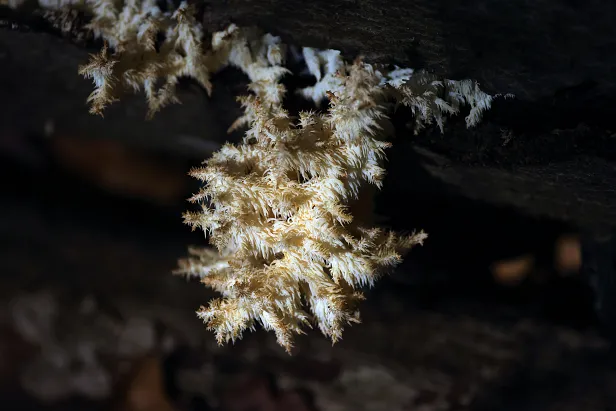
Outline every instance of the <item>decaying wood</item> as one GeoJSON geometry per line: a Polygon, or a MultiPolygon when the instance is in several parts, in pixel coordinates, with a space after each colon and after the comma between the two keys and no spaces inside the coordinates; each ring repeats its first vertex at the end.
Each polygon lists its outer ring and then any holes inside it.
{"type": "MultiPolygon", "coordinates": [[[[148,315],[172,331],[179,342],[203,350],[214,374],[194,373],[194,388],[210,395],[228,363],[238,362],[270,370],[295,384],[313,389],[321,409],[389,409],[460,410],[593,410],[613,407],[616,380],[606,342],[592,332],[554,324],[520,306],[476,302],[459,295],[447,304],[434,300],[422,308],[413,300],[415,289],[385,282],[362,307],[363,324],[347,329],[342,342],[333,348],[318,332],[300,338],[294,357],[288,357],[275,343],[272,335],[259,331],[232,347],[214,349],[212,335],[203,329],[193,312],[209,298],[208,290],[169,275],[188,244],[202,241],[179,223],[182,203],[165,210],[112,200],[44,168],[26,179],[21,169],[7,168],[2,175],[11,177],[0,205],[1,304],[29,291],[54,290],[75,302],[92,295],[116,316],[148,315]]],[[[483,125],[469,132],[453,121],[444,137],[431,132],[414,139],[401,128],[390,155],[390,175],[379,213],[408,217],[407,228],[424,228],[414,205],[402,201],[406,193],[419,201],[436,195],[461,205],[463,197],[501,205],[526,213],[565,221],[589,230],[604,230],[614,225],[616,194],[613,187],[615,147],[609,124],[614,107],[614,13],[616,3],[598,1],[476,1],[471,5],[445,0],[431,2],[358,0],[344,1],[249,0],[202,3],[203,22],[212,31],[232,22],[257,26],[283,37],[288,44],[341,49],[347,58],[362,54],[369,60],[429,69],[452,78],[477,78],[487,91],[516,93],[518,100],[497,103],[483,125]]],[[[52,134],[80,138],[111,138],[192,161],[203,158],[228,138],[224,132],[239,112],[233,98],[246,90],[243,78],[224,72],[215,78],[212,98],[190,83],[183,86],[180,105],[170,106],[147,123],[142,95],[111,107],[104,119],[89,115],[85,102],[92,85],[77,75],[77,66],[99,47],[79,28],[85,16],[26,16],[0,8],[0,149],[6,157],[31,158],[23,143],[24,136],[52,134]]],[[[450,252],[482,252],[468,245],[457,245],[465,232],[457,231],[450,252]]],[[[445,236],[463,217],[440,215],[445,236]]],[[[457,259],[434,252],[424,259],[457,259]]],[[[11,322],[3,305],[1,319],[4,327],[11,322]]],[[[549,286],[538,300],[550,299],[549,286]]],[[[402,270],[415,268],[412,257],[402,270]]],[[[476,228],[471,221],[465,227],[471,234],[476,228]]],[[[404,112],[395,121],[404,125],[404,112]]],[[[397,274],[412,278],[415,272],[397,274]]]]}
{"type": "MultiPolygon", "coordinates": [[[[340,49],[348,59],[362,54],[368,60],[427,69],[452,78],[476,78],[488,92],[515,93],[517,100],[497,104],[482,126],[470,133],[451,125],[448,134],[434,144],[421,139],[413,143],[424,148],[416,158],[424,172],[413,179],[424,178],[423,185],[451,189],[465,196],[514,207],[527,213],[564,220],[595,231],[613,225],[615,197],[612,186],[614,141],[609,130],[616,88],[613,78],[615,34],[613,21],[616,5],[609,2],[502,1],[478,0],[469,5],[451,1],[324,1],[302,2],[274,0],[260,1],[199,2],[205,28],[216,31],[230,22],[256,26],[281,36],[288,44],[340,49]],[[575,138],[564,135],[584,123],[588,131],[575,138]],[[504,144],[503,133],[511,133],[513,144],[504,144]]],[[[62,134],[115,138],[186,155],[205,156],[227,138],[224,131],[238,112],[233,98],[246,89],[234,76],[223,75],[216,78],[213,98],[188,83],[180,96],[183,104],[167,108],[152,121],[144,122],[145,104],[139,95],[111,108],[104,119],[88,115],[84,102],[92,86],[76,74],[77,67],[97,45],[79,28],[88,17],[78,15],[41,17],[42,12],[18,13],[0,9],[0,97],[5,104],[1,114],[3,133],[43,132],[50,127],[62,134]]],[[[405,163],[390,168],[397,179],[412,179],[405,163]]]]}

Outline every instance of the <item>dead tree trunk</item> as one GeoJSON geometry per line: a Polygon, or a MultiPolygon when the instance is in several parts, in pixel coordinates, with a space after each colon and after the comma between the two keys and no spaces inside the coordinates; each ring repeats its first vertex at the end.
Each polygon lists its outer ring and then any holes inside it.
{"type": "MultiPolygon", "coordinates": [[[[399,135],[391,158],[412,156],[422,172],[413,178],[406,162],[392,161],[390,172],[397,190],[444,190],[483,201],[513,207],[529,214],[563,220],[588,230],[603,230],[615,224],[616,193],[614,189],[616,141],[610,129],[611,114],[616,109],[614,71],[616,56],[615,2],[595,1],[516,1],[477,0],[468,5],[449,0],[429,1],[354,0],[336,1],[233,0],[221,2],[199,2],[204,25],[211,32],[233,22],[242,25],[255,25],[282,37],[287,44],[340,49],[348,59],[362,54],[366,60],[426,69],[451,78],[473,77],[490,93],[515,93],[516,100],[497,103],[480,127],[469,132],[452,122],[445,136],[424,135],[411,141],[410,135],[399,135]],[[406,180],[416,183],[405,188],[406,180]]],[[[139,95],[111,108],[104,119],[89,115],[84,102],[92,86],[76,74],[77,67],[97,47],[80,31],[88,17],[73,15],[45,19],[32,11],[19,13],[0,9],[0,86],[2,133],[40,132],[52,123],[57,133],[121,139],[183,155],[204,156],[226,137],[224,131],[238,112],[233,97],[244,90],[243,83],[227,75],[217,76],[213,98],[208,98],[202,90],[188,83],[182,92],[182,104],[167,108],[152,121],[144,121],[145,107],[139,95]],[[197,149],[183,145],[188,137],[216,142],[197,149]]]]}

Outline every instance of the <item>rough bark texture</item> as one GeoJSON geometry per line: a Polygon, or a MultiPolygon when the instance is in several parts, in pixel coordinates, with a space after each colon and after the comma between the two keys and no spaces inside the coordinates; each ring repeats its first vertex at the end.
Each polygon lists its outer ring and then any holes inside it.
{"type": "MultiPolygon", "coordinates": [[[[316,332],[300,339],[296,355],[289,359],[266,332],[258,332],[231,349],[205,349],[205,362],[215,370],[194,385],[208,392],[233,362],[268,369],[301,386],[312,387],[321,409],[508,410],[592,410],[613,408],[616,379],[605,341],[575,324],[589,325],[589,319],[580,313],[581,288],[574,284],[574,293],[561,295],[553,285],[533,289],[531,302],[506,304],[509,294],[487,290],[492,300],[480,300],[466,292],[482,286],[472,278],[487,260],[539,243],[552,235],[537,236],[538,220],[520,220],[516,211],[562,221],[597,232],[613,226],[616,212],[615,165],[616,144],[610,129],[614,109],[616,53],[615,1],[497,0],[456,1],[370,0],[324,1],[269,0],[201,1],[204,25],[213,32],[231,22],[257,26],[283,37],[288,44],[339,49],[350,59],[361,53],[368,60],[428,69],[451,78],[469,77],[479,80],[486,91],[517,94],[517,100],[498,102],[481,127],[468,131],[458,122],[451,122],[444,137],[431,130],[416,138],[404,132],[404,112],[397,116],[400,132],[390,153],[389,175],[381,209],[400,228],[426,228],[432,240],[407,260],[398,277],[414,283],[426,273],[432,282],[446,277],[446,281],[417,289],[385,282],[362,308],[364,324],[349,329],[343,342],[334,349],[316,332]],[[495,203],[515,210],[497,211],[479,203],[495,203]],[[388,404],[369,407],[371,401],[392,401],[388,404]]],[[[202,329],[193,311],[210,296],[201,286],[186,284],[169,275],[188,242],[197,242],[180,223],[179,214],[184,205],[162,212],[140,203],[133,205],[100,195],[39,163],[42,151],[25,143],[27,137],[53,125],[55,135],[83,138],[110,138],[193,161],[205,157],[227,138],[225,130],[239,112],[233,98],[245,91],[245,81],[231,72],[216,76],[212,98],[190,83],[183,87],[180,105],[168,107],[149,122],[145,121],[145,102],[139,95],[111,107],[104,120],[88,114],[85,101],[92,87],[76,70],[97,47],[81,29],[85,17],[76,14],[48,19],[0,9],[0,154],[33,163],[32,174],[3,161],[2,175],[9,179],[0,204],[1,325],[8,321],[4,303],[28,290],[57,289],[75,301],[94,293],[111,311],[150,313],[159,323],[174,326],[180,342],[202,351],[214,337],[202,329]]]]}
{"type": "Polygon", "coordinates": [[[615,61],[610,52],[616,44],[616,31],[612,23],[616,6],[606,1],[524,1],[479,0],[468,3],[446,0],[432,1],[382,1],[362,0],[297,2],[277,0],[257,1],[236,0],[221,2],[206,2],[204,17],[206,25],[218,29],[231,21],[246,25],[254,24],[284,36],[291,44],[340,49],[351,59],[360,53],[369,60],[428,69],[447,76],[468,76],[478,79],[490,92],[512,92],[522,99],[553,98],[555,94],[579,86],[583,96],[611,95],[615,86],[611,71],[615,61]]]}
{"type": "MultiPolygon", "coordinates": [[[[515,101],[497,103],[482,127],[470,132],[453,123],[444,137],[414,140],[413,147],[400,145],[393,149],[417,158],[420,174],[411,176],[406,162],[392,162],[391,173],[398,180],[420,180],[416,187],[449,191],[486,201],[511,206],[528,213],[563,220],[586,229],[599,230],[613,226],[616,195],[612,187],[614,143],[609,123],[615,106],[614,53],[616,30],[613,25],[616,3],[604,1],[517,1],[478,0],[468,5],[453,1],[376,1],[372,0],[326,1],[239,0],[219,2],[200,2],[205,26],[214,32],[230,22],[256,26],[281,36],[289,44],[340,49],[348,59],[360,54],[370,61],[393,63],[430,70],[452,78],[470,77],[478,80],[487,91],[516,94],[515,101]],[[587,127],[580,133],[580,123],[587,127]]],[[[41,131],[51,119],[58,133],[120,138],[145,145],[196,156],[205,155],[216,145],[202,144],[195,150],[194,140],[220,142],[226,139],[224,131],[237,112],[233,97],[244,90],[242,82],[226,74],[216,80],[214,96],[209,100],[203,91],[188,83],[181,96],[183,104],[167,108],[151,122],[146,122],[143,100],[139,95],[109,109],[104,120],[89,115],[84,104],[91,85],[76,74],[76,67],[87,59],[87,52],[97,49],[79,29],[83,16],[48,20],[2,10],[0,30],[0,97],[4,103],[2,114],[3,134],[41,131]]]]}

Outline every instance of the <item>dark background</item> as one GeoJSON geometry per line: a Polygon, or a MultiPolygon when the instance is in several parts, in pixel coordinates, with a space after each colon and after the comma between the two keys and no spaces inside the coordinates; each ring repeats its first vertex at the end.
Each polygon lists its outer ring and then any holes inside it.
{"type": "MultiPolygon", "coordinates": [[[[400,230],[425,229],[431,236],[424,247],[413,250],[399,269],[370,292],[362,309],[363,323],[347,329],[344,340],[332,348],[316,331],[297,339],[297,350],[291,358],[273,343],[273,337],[260,329],[232,347],[213,348],[213,335],[203,329],[193,312],[213,295],[203,287],[170,274],[190,244],[203,244],[203,236],[182,225],[181,212],[188,207],[185,200],[197,187],[185,174],[229,138],[224,132],[239,112],[233,97],[245,92],[246,79],[231,70],[216,75],[211,99],[191,82],[183,83],[179,104],[165,109],[152,121],[145,121],[145,102],[140,94],[112,107],[103,119],[89,115],[85,103],[92,84],[77,75],[77,68],[99,45],[82,32],[85,16],[73,14],[50,18],[0,9],[0,150],[3,185],[0,202],[0,290],[1,297],[0,378],[6,402],[24,409],[91,407],[103,409],[128,407],[134,372],[120,372],[114,354],[100,360],[115,378],[113,394],[101,401],[84,403],[72,394],[59,403],[44,404],[20,388],[19,373],[41,350],[24,342],[11,321],[11,303],[32,292],[53,290],[62,307],[59,323],[78,323],[75,304],[86,296],[94,296],[102,312],[111,313],[120,322],[145,311],[162,336],[167,330],[176,338],[172,349],[155,348],[149,353],[163,369],[164,382],[147,390],[162,392],[177,409],[206,409],[204,403],[224,409],[284,409],[285,394],[309,387],[303,408],[357,367],[389,370],[404,389],[419,393],[405,405],[407,409],[468,410],[608,410],[616,406],[612,354],[596,323],[592,294],[583,278],[556,276],[549,260],[558,235],[579,231],[585,239],[611,232],[614,213],[614,138],[612,120],[614,109],[614,3],[605,1],[476,1],[470,2],[366,1],[233,1],[200,3],[205,27],[214,32],[230,22],[257,25],[294,45],[338,48],[350,59],[361,53],[367,60],[422,68],[453,78],[474,77],[488,93],[515,93],[516,100],[498,100],[477,129],[465,130],[463,118],[449,122],[444,136],[431,129],[416,138],[405,127],[409,114],[401,110],[394,119],[399,133],[389,154],[388,178],[376,206],[383,223],[400,230]],[[491,263],[529,253],[535,255],[540,264],[528,279],[511,287],[496,283],[488,271],[491,263]],[[179,373],[210,364],[214,372],[200,393],[189,392],[178,378],[179,373]],[[233,403],[235,397],[247,397],[245,405],[233,403]]],[[[338,401],[351,410],[363,391],[351,385],[337,394],[338,401]]],[[[141,358],[128,358],[128,369],[139,369],[141,358]]],[[[61,341],[73,335],[56,324],[61,341]]]]}

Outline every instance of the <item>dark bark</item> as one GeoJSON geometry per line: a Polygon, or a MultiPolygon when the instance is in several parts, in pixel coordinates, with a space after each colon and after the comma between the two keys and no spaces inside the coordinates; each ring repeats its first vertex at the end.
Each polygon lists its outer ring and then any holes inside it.
{"type": "MultiPolygon", "coordinates": [[[[497,103],[482,126],[470,132],[453,122],[443,137],[422,136],[408,145],[410,133],[400,133],[392,157],[413,156],[419,166],[409,170],[407,162],[392,161],[390,172],[399,188],[405,180],[417,183],[407,189],[449,192],[515,208],[529,214],[561,220],[591,231],[607,229],[614,225],[616,195],[613,189],[615,143],[610,130],[611,115],[616,107],[614,78],[616,30],[613,25],[616,3],[596,0],[583,2],[478,0],[469,5],[451,1],[325,1],[237,0],[200,3],[205,27],[214,32],[232,21],[241,25],[255,25],[280,36],[289,44],[340,49],[349,60],[360,54],[368,60],[427,69],[451,78],[474,77],[488,92],[516,94],[517,100],[497,103]],[[503,130],[511,130],[513,138],[504,145],[503,130]]],[[[238,111],[233,97],[245,91],[242,81],[231,75],[217,76],[213,98],[188,83],[180,96],[183,104],[167,108],[152,121],[146,123],[143,98],[138,95],[112,107],[103,119],[89,115],[85,103],[92,86],[76,74],[77,66],[87,60],[87,53],[98,48],[78,29],[82,16],[72,16],[70,27],[52,20],[12,13],[4,9],[0,34],[2,121],[4,132],[42,131],[46,120],[52,119],[58,133],[116,138],[188,156],[205,156],[216,145],[186,146],[186,140],[222,142],[227,138],[224,131],[238,111]]]]}
{"type": "MultiPolygon", "coordinates": [[[[269,350],[274,336],[261,331],[232,349],[206,352],[212,358],[236,361],[244,349],[257,347],[257,363],[293,375],[321,354],[344,371],[360,365],[390,371],[402,385],[418,394],[408,406],[439,410],[528,409],[606,409],[614,405],[614,375],[605,341],[572,326],[580,304],[581,286],[564,298],[552,285],[534,290],[532,304],[542,306],[555,299],[569,309],[559,327],[518,298],[515,305],[504,303],[509,294],[487,289],[488,301],[476,298],[478,282],[471,282],[477,266],[462,265],[463,257],[481,252],[516,226],[521,241],[534,241],[533,220],[522,225],[509,214],[494,219],[465,197],[506,206],[525,213],[565,221],[586,229],[601,230],[614,225],[614,147],[609,127],[614,105],[614,2],[476,1],[470,7],[454,1],[248,1],[208,2],[202,10],[206,26],[215,31],[230,22],[257,26],[283,37],[288,44],[342,49],[348,59],[362,53],[367,60],[422,67],[452,78],[477,78],[488,91],[515,93],[519,99],[497,104],[482,126],[470,131],[452,121],[443,137],[431,131],[417,138],[401,131],[390,154],[390,173],[383,205],[403,228],[427,228],[432,237],[426,247],[413,252],[401,274],[408,279],[421,273],[403,271],[415,268],[437,275],[436,260],[450,260],[449,274],[459,268],[461,277],[452,286],[420,289],[385,283],[362,307],[363,323],[347,330],[344,341],[333,349],[317,332],[299,339],[300,354],[290,360],[281,349],[269,350]],[[452,201],[448,209],[433,207],[434,196],[452,201]],[[513,131],[512,138],[504,140],[501,128],[513,131]],[[472,219],[457,209],[475,209],[472,219]],[[414,201],[406,202],[400,192],[410,193],[414,201]],[[423,222],[441,226],[431,231],[423,222]]],[[[212,335],[200,329],[193,312],[212,295],[196,284],[187,284],[169,275],[188,243],[201,241],[180,224],[181,207],[166,212],[93,194],[82,186],[46,169],[25,179],[23,169],[4,164],[3,175],[13,181],[0,206],[0,257],[3,275],[0,293],[5,301],[26,289],[61,288],[76,300],[93,293],[111,306],[122,296],[137,310],[152,312],[194,337],[193,344],[214,340],[212,335]]],[[[80,16],[74,16],[76,26],[62,31],[46,20],[2,10],[0,16],[0,145],[4,155],[27,157],[23,135],[42,132],[49,118],[58,134],[115,139],[193,159],[202,158],[227,137],[224,131],[239,112],[233,97],[245,91],[241,78],[227,72],[216,77],[213,98],[189,83],[181,92],[182,105],[170,106],[149,122],[145,121],[145,103],[139,95],[111,107],[104,120],[88,114],[85,101],[93,86],[77,74],[77,67],[98,49],[79,28],[80,16]]],[[[362,395],[353,386],[341,401],[362,395]]]]}

